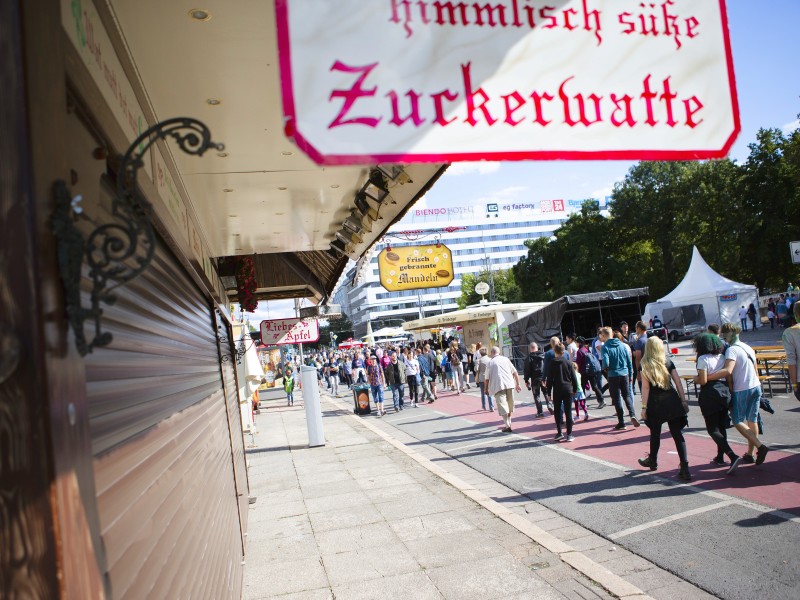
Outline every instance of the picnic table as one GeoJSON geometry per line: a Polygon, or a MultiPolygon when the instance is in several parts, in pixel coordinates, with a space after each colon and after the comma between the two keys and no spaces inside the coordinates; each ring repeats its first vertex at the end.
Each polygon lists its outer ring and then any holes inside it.
{"type": "Polygon", "coordinates": [[[752,346],[752,349],[758,354],[768,352],[783,351],[784,349],[783,345],[772,345],[752,346]]]}
{"type": "Polygon", "coordinates": [[[786,369],[786,352],[782,350],[780,351],[765,351],[756,354],[756,361],[759,380],[767,383],[770,397],[772,396],[772,381],[782,381],[786,386],[787,392],[789,388],[788,373],[786,369]],[[778,373],[774,373],[777,367],[778,373]]]}

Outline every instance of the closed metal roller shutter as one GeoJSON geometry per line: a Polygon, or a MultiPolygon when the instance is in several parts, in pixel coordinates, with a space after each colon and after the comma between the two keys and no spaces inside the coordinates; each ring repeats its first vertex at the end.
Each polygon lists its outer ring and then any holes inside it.
{"type": "Polygon", "coordinates": [[[154,261],[145,272],[129,284],[117,290],[117,304],[104,307],[103,327],[114,335],[111,345],[87,355],[87,382],[98,511],[111,590],[113,598],[237,598],[241,596],[243,520],[240,516],[237,486],[244,489],[244,515],[248,506],[240,418],[231,412],[221,369],[215,317],[206,299],[159,238],[154,261]]]}
{"type": "Polygon", "coordinates": [[[232,441],[232,456],[236,488],[239,501],[239,511],[241,528],[242,532],[247,532],[247,518],[249,510],[249,486],[246,473],[246,463],[239,397],[234,360],[235,354],[230,338],[230,331],[220,314],[216,310],[216,325],[219,333],[221,364],[227,407],[229,429],[232,441]]]}

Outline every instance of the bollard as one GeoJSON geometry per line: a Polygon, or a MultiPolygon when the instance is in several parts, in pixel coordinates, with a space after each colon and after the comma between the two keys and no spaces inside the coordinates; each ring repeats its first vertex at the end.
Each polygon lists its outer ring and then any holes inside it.
{"type": "Polygon", "coordinates": [[[309,444],[310,447],[325,446],[325,441],[321,410],[320,395],[316,368],[303,365],[300,369],[303,397],[306,415],[309,444]]]}

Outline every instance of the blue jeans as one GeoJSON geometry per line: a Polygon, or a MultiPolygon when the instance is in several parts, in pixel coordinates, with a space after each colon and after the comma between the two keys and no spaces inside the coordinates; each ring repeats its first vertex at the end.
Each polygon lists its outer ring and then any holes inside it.
{"type": "Polygon", "coordinates": [[[624,424],[624,409],[627,408],[630,417],[634,417],[634,405],[633,398],[630,394],[630,388],[629,379],[626,374],[625,376],[614,376],[608,377],[609,390],[609,394],[616,411],[619,424],[624,424]],[[623,399],[626,406],[623,406],[623,399]]]}
{"type": "Polygon", "coordinates": [[[480,390],[481,394],[481,403],[484,410],[486,409],[486,402],[488,399],[489,410],[493,411],[494,407],[492,397],[487,391],[485,381],[479,381],[477,384],[480,390]]]}
{"type": "Polygon", "coordinates": [[[293,404],[293,392],[288,392],[287,395],[287,404],[293,404]]]}
{"type": "Polygon", "coordinates": [[[371,385],[373,400],[375,403],[380,405],[379,408],[381,407],[384,400],[383,393],[383,386],[379,385],[371,385]]]}
{"type": "Polygon", "coordinates": [[[395,409],[397,409],[404,406],[404,386],[401,382],[400,384],[393,384],[389,386],[392,392],[393,401],[393,405],[395,409]]]}

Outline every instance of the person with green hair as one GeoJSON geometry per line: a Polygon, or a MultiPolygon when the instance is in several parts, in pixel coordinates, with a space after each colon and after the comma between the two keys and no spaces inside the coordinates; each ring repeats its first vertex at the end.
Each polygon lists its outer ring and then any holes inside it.
{"type": "Polygon", "coordinates": [[[731,394],[727,382],[722,380],[710,381],[709,376],[723,369],[725,361],[723,343],[717,335],[710,333],[704,333],[694,337],[693,344],[697,358],[697,375],[694,379],[695,384],[699,385],[698,403],[706,425],[707,432],[717,446],[717,455],[712,459],[712,463],[721,466],[725,465],[725,456],[729,457],[730,463],[727,473],[731,476],[736,471],[741,459],[731,448],[727,440],[726,430],[730,423],[728,407],[731,398],[731,394]]]}
{"type": "Polygon", "coordinates": [[[762,465],[770,449],[759,440],[757,423],[758,411],[762,392],[755,364],[755,354],[752,348],[739,340],[740,326],[730,323],[724,323],[721,330],[722,336],[729,346],[725,353],[725,361],[722,369],[707,376],[708,381],[715,381],[730,378],[732,382],[732,397],[730,413],[734,427],[749,442],[747,451],[742,457],[741,463],[762,465]]]}

